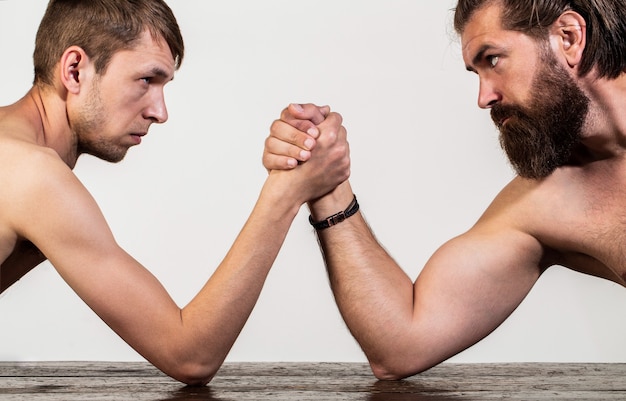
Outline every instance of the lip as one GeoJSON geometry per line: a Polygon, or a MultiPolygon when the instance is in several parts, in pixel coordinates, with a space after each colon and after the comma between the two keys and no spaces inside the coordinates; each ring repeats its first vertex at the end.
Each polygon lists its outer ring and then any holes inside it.
{"type": "Polygon", "coordinates": [[[511,118],[511,116],[506,116],[508,117],[504,117],[498,120],[497,119],[496,126],[499,127],[503,127],[511,118]]]}
{"type": "Polygon", "coordinates": [[[131,133],[130,135],[133,139],[136,144],[140,144],[142,141],[142,137],[143,137],[148,133],[131,133]]]}

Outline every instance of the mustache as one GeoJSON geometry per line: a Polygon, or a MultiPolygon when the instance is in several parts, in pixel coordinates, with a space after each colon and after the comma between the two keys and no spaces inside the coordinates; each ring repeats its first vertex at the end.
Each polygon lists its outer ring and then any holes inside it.
{"type": "Polygon", "coordinates": [[[499,130],[502,127],[504,122],[508,119],[513,117],[522,118],[528,115],[523,109],[518,106],[508,105],[503,105],[498,103],[493,106],[490,111],[491,118],[494,123],[499,130]]]}

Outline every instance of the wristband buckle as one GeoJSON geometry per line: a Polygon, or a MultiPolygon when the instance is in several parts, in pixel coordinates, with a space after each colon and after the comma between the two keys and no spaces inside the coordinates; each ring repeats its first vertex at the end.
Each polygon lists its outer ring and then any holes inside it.
{"type": "Polygon", "coordinates": [[[344,221],[348,218],[355,214],[359,209],[359,205],[355,195],[352,201],[346,210],[341,211],[322,220],[318,222],[314,222],[312,216],[309,216],[309,221],[312,226],[317,230],[322,230],[330,227],[340,223],[344,221]]]}

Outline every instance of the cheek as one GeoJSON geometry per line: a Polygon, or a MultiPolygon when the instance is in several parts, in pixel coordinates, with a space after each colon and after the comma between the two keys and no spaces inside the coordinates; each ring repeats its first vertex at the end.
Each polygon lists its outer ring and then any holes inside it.
{"type": "Polygon", "coordinates": [[[142,107],[141,102],[133,101],[129,98],[122,98],[121,101],[116,102],[111,104],[107,107],[107,111],[113,125],[117,125],[128,124],[128,122],[132,121],[142,114],[142,107]]]}
{"type": "Polygon", "coordinates": [[[532,96],[532,87],[533,81],[531,77],[517,75],[507,83],[504,87],[505,94],[505,98],[508,98],[508,103],[524,106],[528,106],[532,96]]]}
{"type": "Polygon", "coordinates": [[[145,90],[139,85],[134,82],[125,81],[125,84],[110,85],[101,89],[102,100],[107,106],[109,108],[113,110],[121,111],[135,107],[137,103],[139,103],[145,94],[145,90]]]}
{"type": "Polygon", "coordinates": [[[514,71],[515,76],[518,77],[514,80],[513,84],[519,94],[519,97],[524,101],[529,101],[533,86],[536,80],[538,71],[536,62],[529,61],[527,66],[525,66],[514,71]]]}

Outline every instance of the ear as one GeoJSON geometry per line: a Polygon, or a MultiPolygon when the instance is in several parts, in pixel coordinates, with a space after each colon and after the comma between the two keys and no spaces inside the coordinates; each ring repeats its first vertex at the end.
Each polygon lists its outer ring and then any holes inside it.
{"type": "Polygon", "coordinates": [[[570,67],[575,67],[580,63],[586,43],[586,22],[582,16],[576,12],[572,11],[567,11],[560,16],[553,24],[551,28],[551,38],[552,44],[556,47],[554,50],[563,55],[567,61],[570,67]]]}
{"type": "Polygon", "coordinates": [[[81,84],[89,75],[88,69],[90,66],[90,61],[84,50],[81,48],[76,46],[72,46],[65,50],[59,62],[61,82],[68,92],[74,94],[78,94],[80,91],[81,84]]]}

